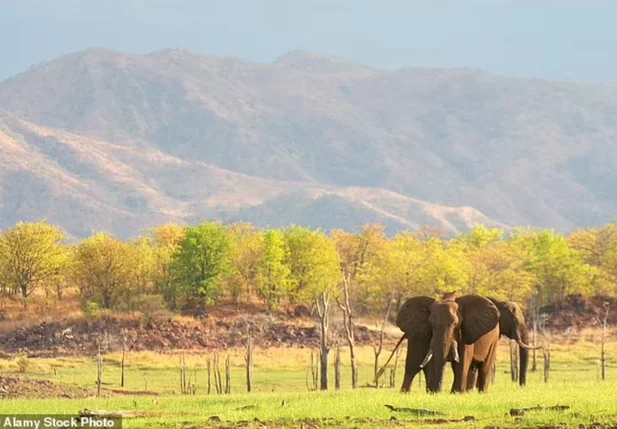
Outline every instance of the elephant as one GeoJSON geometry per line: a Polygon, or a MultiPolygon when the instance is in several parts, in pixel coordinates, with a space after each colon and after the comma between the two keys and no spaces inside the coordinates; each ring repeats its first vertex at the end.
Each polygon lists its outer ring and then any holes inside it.
{"type": "MultiPolygon", "coordinates": [[[[423,324],[418,324],[419,327],[423,327],[426,329],[412,329],[406,330],[402,328],[397,315],[397,324],[404,332],[391,354],[389,358],[378,373],[376,378],[379,378],[387,366],[396,351],[403,341],[407,338],[408,342],[407,352],[405,362],[405,374],[403,383],[401,389],[403,393],[409,392],[414,378],[422,370],[425,376],[427,391],[431,374],[431,363],[429,362],[423,368],[419,367],[422,361],[429,349],[431,334],[430,327],[423,324]]],[[[410,317],[417,317],[420,321],[429,317],[428,309],[435,300],[432,298],[420,296],[408,300],[401,308],[405,307],[411,310],[410,317]]],[[[402,321],[404,327],[411,322],[402,321]]],[[[413,326],[417,326],[414,322],[413,326]]],[[[399,316],[401,312],[399,309],[399,316]]]]}
{"type": "MultiPolygon", "coordinates": [[[[490,297],[488,299],[496,306],[500,313],[499,326],[500,335],[504,335],[508,338],[515,341],[519,347],[519,382],[520,386],[525,386],[526,381],[529,357],[529,350],[540,349],[541,346],[537,347],[528,345],[529,335],[524,316],[522,311],[517,303],[510,301],[500,301],[494,298],[490,297]]],[[[477,371],[470,371],[468,376],[467,389],[470,390],[477,386],[477,371]]]]}
{"type": "Polygon", "coordinates": [[[465,392],[467,388],[468,374],[471,368],[478,371],[477,383],[480,391],[485,392],[488,387],[489,375],[496,356],[496,347],[500,335],[499,322],[500,314],[495,304],[488,299],[477,295],[469,295],[461,296],[457,293],[446,294],[439,300],[424,296],[409,298],[401,307],[397,315],[396,324],[405,333],[397,345],[398,348],[404,338],[408,338],[408,349],[405,367],[405,375],[401,391],[408,391],[414,377],[421,369],[425,372],[428,391],[433,393],[441,391],[444,367],[447,362],[451,363],[454,374],[454,381],[450,392],[465,392]]]}

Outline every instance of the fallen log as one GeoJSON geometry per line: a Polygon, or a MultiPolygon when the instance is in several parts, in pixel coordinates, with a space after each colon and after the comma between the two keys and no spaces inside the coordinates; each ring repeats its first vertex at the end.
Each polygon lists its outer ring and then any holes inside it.
{"type": "Polygon", "coordinates": [[[391,405],[385,404],[384,405],[385,407],[389,409],[393,412],[401,412],[414,414],[419,416],[434,415],[445,415],[445,414],[437,411],[422,409],[409,408],[403,407],[404,408],[399,407],[395,407],[391,405]]]}
{"type": "Polygon", "coordinates": [[[570,406],[562,405],[557,405],[555,406],[549,406],[547,407],[543,406],[539,406],[527,408],[517,409],[510,409],[510,416],[523,416],[526,412],[533,411],[562,411],[570,409],[570,406]]]}
{"type": "Polygon", "coordinates": [[[150,416],[154,413],[152,411],[142,410],[121,410],[117,411],[97,410],[93,410],[85,409],[78,412],[81,417],[94,417],[116,419],[120,418],[124,419],[133,418],[141,418],[150,416]]]}

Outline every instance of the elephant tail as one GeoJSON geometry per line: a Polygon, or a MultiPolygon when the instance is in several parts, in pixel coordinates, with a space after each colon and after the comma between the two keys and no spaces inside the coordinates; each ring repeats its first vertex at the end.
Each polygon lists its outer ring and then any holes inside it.
{"type": "Polygon", "coordinates": [[[384,372],[387,366],[397,350],[405,338],[406,338],[407,334],[405,332],[399,340],[395,347],[390,356],[386,362],[380,370],[376,373],[375,380],[376,381],[379,379],[384,372]]]}

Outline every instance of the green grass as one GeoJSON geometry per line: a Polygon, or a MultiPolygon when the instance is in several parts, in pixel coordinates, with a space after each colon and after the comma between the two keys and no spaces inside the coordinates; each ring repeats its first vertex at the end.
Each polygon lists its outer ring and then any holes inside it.
{"type": "MultiPolygon", "coordinates": [[[[442,394],[427,395],[415,380],[411,395],[398,394],[403,368],[399,367],[395,389],[349,388],[348,354],[343,353],[343,387],[342,391],[308,392],[306,384],[310,350],[288,349],[255,350],[254,393],[245,394],[242,351],[230,351],[232,366],[232,395],[205,395],[206,378],[205,355],[187,355],[187,368],[197,370],[197,395],[178,396],[179,386],[178,357],[151,353],[127,354],[127,390],[145,390],[145,374],[149,390],[157,392],[162,396],[136,396],[104,398],[42,400],[28,399],[0,399],[0,413],[75,413],[82,409],[131,410],[152,410],[161,413],[155,417],[125,420],[124,428],[155,427],[207,427],[209,417],[218,416],[223,422],[223,427],[233,427],[237,422],[258,420],[283,427],[300,427],[301,420],[316,419],[329,427],[386,427],[392,414],[396,416],[399,425],[418,427],[437,427],[424,420],[438,418],[457,419],[472,415],[476,420],[463,423],[447,423],[438,427],[535,427],[565,424],[569,426],[588,425],[594,422],[617,424],[617,368],[613,363],[608,369],[608,381],[600,381],[597,360],[597,345],[583,342],[551,347],[552,369],[549,383],[544,383],[542,376],[542,358],[538,359],[538,371],[528,375],[528,385],[523,388],[512,382],[508,373],[507,346],[501,344],[496,381],[486,394],[471,393],[463,395],[442,394]],[[446,416],[418,417],[388,410],[385,404],[401,407],[419,408],[444,412],[446,416]],[[572,408],[567,411],[533,411],[518,419],[509,415],[510,409],[538,406],[567,405],[572,408]]],[[[76,385],[93,387],[96,374],[94,359],[62,358],[58,359],[33,359],[34,368],[25,376],[72,383],[76,385]]],[[[107,356],[104,377],[107,388],[119,388],[120,372],[118,354],[107,356]]],[[[360,386],[370,382],[372,371],[372,348],[359,348],[360,386]]],[[[452,378],[450,368],[445,369],[444,391],[448,392],[452,378]]],[[[14,362],[0,366],[4,375],[15,371],[14,362]]],[[[615,356],[616,347],[613,342],[609,348],[609,356],[615,356]]],[[[385,351],[381,361],[388,357],[385,351]]],[[[333,386],[333,373],[329,379],[333,386]]]]}
{"type": "Polygon", "coordinates": [[[343,427],[347,417],[379,419],[384,423],[394,414],[401,421],[428,426],[424,417],[407,416],[403,413],[392,413],[383,404],[389,404],[399,407],[408,407],[442,411],[447,419],[459,419],[469,415],[476,417],[474,422],[450,424],[454,426],[508,426],[533,426],[567,424],[575,427],[581,423],[587,425],[597,421],[605,423],[617,422],[617,383],[600,384],[595,382],[555,382],[546,385],[534,383],[521,389],[512,384],[499,383],[487,394],[472,393],[464,395],[452,395],[448,394],[430,395],[423,392],[402,395],[390,389],[329,392],[310,392],[268,393],[197,396],[167,396],[154,399],[148,397],[75,400],[8,400],[0,402],[0,413],[75,413],[82,408],[115,410],[124,409],[156,410],[166,414],[158,418],[125,420],[125,427],[142,427],[157,424],[164,427],[172,427],[181,422],[203,422],[212,416],[218,416],[221,420],[230,422],[249,421],[257,418],[262,421],[275,421],[283,419],[293,422],[305,419],[336,419],[343,427]],[[570,405],[572,409],[565,412],[531,412],[519,422],[508,415],[509,409],[543,405],[548,406],[557,404],[570,405]],[[258,408],[247,410],[238,410],[238,408],[251,405],[258,408]],[[284,399],[286,406],[280,406],[284,399]]]}

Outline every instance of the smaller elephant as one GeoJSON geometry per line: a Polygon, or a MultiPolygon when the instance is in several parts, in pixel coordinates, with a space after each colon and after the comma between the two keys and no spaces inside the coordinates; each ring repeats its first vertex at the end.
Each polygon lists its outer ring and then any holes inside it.
{"type": "MultiPolygon", "coordinates": [[[[496,306],[500,313],[499,326],[500,335],[504,335],[508,338],[515,341],[519,347],[519,383],[521,387],[526,384],[529,357],[529,350],[534,350],[541,349],[541,346],[529,346],[529,334],[523,313],[518,304],[512,301],[500,301],[491,297],[487,298],[496,306]]],[[[471,371],[469,374],[467,385],[468,390],[472,389],[477,386],[477,372],[471,371]]]]}

